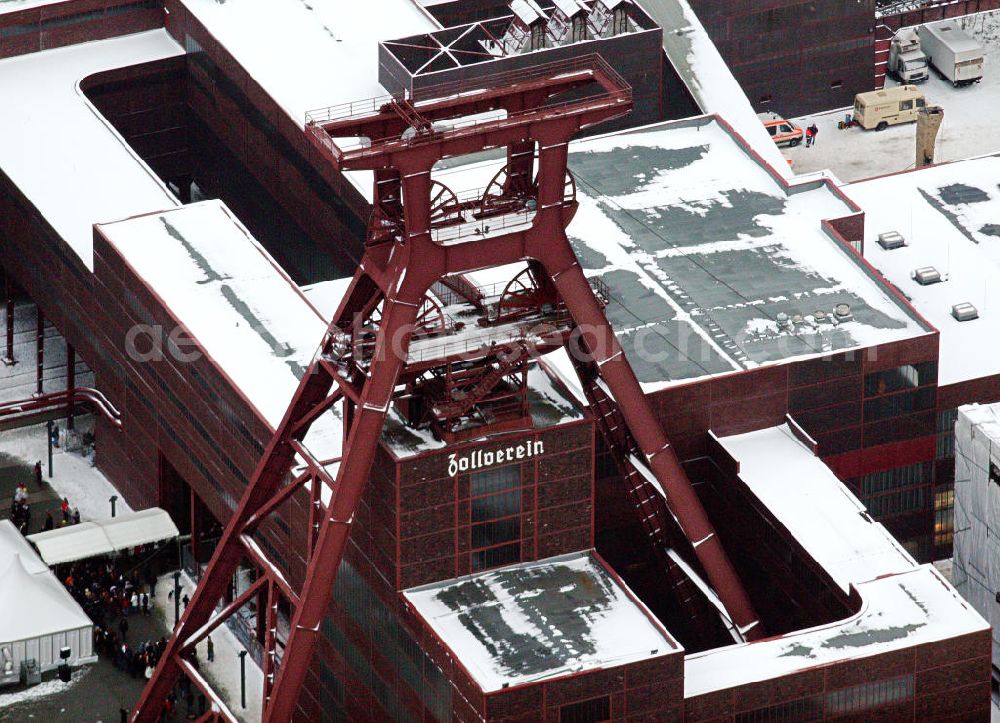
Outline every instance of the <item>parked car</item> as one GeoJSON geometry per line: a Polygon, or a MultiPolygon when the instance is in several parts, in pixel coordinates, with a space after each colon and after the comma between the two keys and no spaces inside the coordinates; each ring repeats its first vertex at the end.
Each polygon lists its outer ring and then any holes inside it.
{"type": "Polygon", "coordinates": [[[775,113],[771,112],[758,114],[769,134],[777,146],[786,146],[791,147],[799,145],[802,141],[804,137],[804,130],[775,113]]]}

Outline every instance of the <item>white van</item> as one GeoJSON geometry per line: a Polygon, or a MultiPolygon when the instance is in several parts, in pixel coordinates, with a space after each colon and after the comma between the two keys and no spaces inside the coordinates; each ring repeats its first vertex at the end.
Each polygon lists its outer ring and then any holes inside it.
{"type": "Polygon", "coordinates": [[[904,85],[856,94],[855,98],[853,120],[864,129],[884,130],[888,125],[917,121],[917,112],[926,106],[925,96],[913,85],[904,85]]]}

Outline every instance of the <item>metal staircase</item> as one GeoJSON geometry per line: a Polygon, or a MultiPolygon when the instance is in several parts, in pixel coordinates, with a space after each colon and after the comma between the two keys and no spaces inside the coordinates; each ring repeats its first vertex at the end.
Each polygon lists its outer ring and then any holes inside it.
{"type": "MultiPolygon", "coordinates": [[[[721,616],[724,626],[732,632],[736,629],[725,614],[713,609],[703,584],[695,584],[697,565],[689,542],[684,536],[666,503],[664,491],[648,466],[642,462],[643,455],[631,433],[609,388],[586,364],[575,362],[584,392],[600,432],[609,449],[623,479],[629,500],[649,540],[657,561],[664,572],[675,603],[685,611],[693,633],[702,644],[710,645],[716,641],[717,616],[721,616]]],[[[735,635],[734,640],[743,641],[742,635],[735,635]]]]}

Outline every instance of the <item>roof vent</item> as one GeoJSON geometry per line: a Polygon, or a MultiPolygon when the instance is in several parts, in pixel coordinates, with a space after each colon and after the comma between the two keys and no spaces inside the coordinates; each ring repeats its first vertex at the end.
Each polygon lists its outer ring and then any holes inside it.
{"type": "Polygon", "coordinates": [[[838,322],[845,322],[853,319],[853,314],[850,305],[846,303],[839,303],[834,308],[834,315],[838,322]]]}
{"type": "Polygon", "coordinates": [[[979,316],[978,310],[971,303],[963,302],[953,306],[951,312],[952,316],[958,321],[962,322],[977,319],[979,316]]]}
{"type": "Polygon", "coordinates": [[[786,312],[778,312],[776,316],[776,322],[780,328],[788,328],[791,326],[791,322],[789,316],[786,312]]]}
{"type": "Polygon", "coordinates": [[[943,280],[939,271],[933,267],[929,266],[915,269],[912,274],[912,278],[919,284],[925,286],[941,282],[943,280]]]}
{"type": "Polygon", "coordinates": [[[878,234],[878,243],[884,250],[893,250],[902,247],[906,244],[904,237],[897,231],[889,231],[878,234]]]}
{"type": "Polygon", "coordinates": [[[828,323],[830,322],[829,315],[826,311],[822,309],[817,309],[813,314],[814,320],[817,324],[828,323]]]}

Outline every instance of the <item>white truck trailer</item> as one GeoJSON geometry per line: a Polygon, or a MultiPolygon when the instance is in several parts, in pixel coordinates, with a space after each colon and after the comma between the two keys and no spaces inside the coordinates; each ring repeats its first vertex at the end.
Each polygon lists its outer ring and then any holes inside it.
{"type": "Polygon", "coordinates": [[[914,84],[923,82],[928,79],[928,60],[920,45],[920,40],[914,28],[903,28],[892,38],[888,64],[888,73],[902,84],[914,84]]]}
{"type": "Polygon", "coordinates": [[[932,66],[943,79],[947,79],[956,87],[977,82],[983,77],[984,51],[980,44],[963,31],[955,20],[945,20],[920,26],[917,31],[922,49],[932,66]]]}

